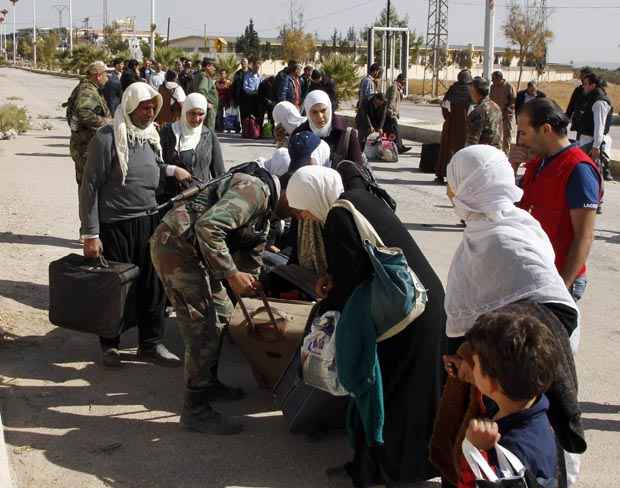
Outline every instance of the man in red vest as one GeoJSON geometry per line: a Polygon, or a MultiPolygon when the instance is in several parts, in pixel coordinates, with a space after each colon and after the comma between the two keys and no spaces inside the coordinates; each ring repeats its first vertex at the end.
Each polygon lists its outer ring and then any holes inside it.
{"type": "Polygon", "coordinates": [[[586,263],[593,240],[596,214],[602,195],[602,178],[596,163],[576,144],[571,144],[567,136],[568,118],[555,102],[547,98],[533,99],[524,105],[518,117],[518,126],[520,141],[541,156],[527,163],[525,175],[520,183],[525,193],[519,206],[528,211],[538,220],[550,239],[556,255],[556,267],[574,298],[578,300],[583,296],[587,284],[586,273],[586,263]]]}

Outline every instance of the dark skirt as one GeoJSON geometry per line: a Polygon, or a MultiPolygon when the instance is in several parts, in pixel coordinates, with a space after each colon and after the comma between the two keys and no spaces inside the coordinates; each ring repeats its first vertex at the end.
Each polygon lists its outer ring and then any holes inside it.
{"type": "MultiPolygon", "coordinates": [[[[145,216],[113,223],[102,223],[100,227],[100,237],[103,247],[103,254],[107,260],[134,264],[140,268],[140,274],[127,299],[126,311],[124,321],[124,330],[137,325],[139,330],[139,341],[142,346],[159,343],[163,337],[164,325],[165,291],[152,265],[150,253],[149,240],[159,223],[160,218],[157,214],[153,216],[145,216]]],[[[101,344],[110,347],[118,347],[121,337],[110,339],[100,338],[101,344]]]]}

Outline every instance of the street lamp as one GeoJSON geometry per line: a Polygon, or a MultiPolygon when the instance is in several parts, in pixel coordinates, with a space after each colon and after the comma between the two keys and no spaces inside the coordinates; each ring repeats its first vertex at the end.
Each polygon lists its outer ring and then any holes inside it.
{"type": "Polygon", "coordinates": [[[151,0],[151,20],[150,24],[151,34],[150,41],[151,55],[151,59],[155,59],[155,31],[156,27],[155,22],[155,0],[151,0]]]}
{"type": "Polygon", "coordinates": [[[36,20],[36,0],[32,0],[33,6],[33,65],[36,69],[37,63],[37,43],[36,20]]]}
{"type": "Polygon", "coordinates": [[[8,56],[6,42],[6,18],[9,12],[7,9],[2,9],[1,11],[0,9],[0,14],[2,14],[2,30],[0,34],[0,36],[2,39],[2,51],[4,52],[5,58],[6,59],[8,59],[8,56]]]}
{"type": "Polygon", "coordinates": [[[13,63],[15,66],[16,62],[17,51],[16,34],[16,4],[18,0],[10,0],[13,5],[13,63]]]}
{"type": "Polygon", "coordinates": [[[73,25],[72,4],[72,0],[69,0],[69,45],[71,55],[73,52],[73,30],[72,23],[73,25]]]}

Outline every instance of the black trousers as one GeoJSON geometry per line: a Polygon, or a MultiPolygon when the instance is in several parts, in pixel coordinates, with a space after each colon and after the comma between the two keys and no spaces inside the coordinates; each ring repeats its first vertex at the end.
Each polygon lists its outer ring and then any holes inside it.
{"type": "MultiPolygon", "coordinates": [[[[103,254],[107,260],[134,264],[140,268],[140,274],[127,299],[123,328],[124,330],[137,325],[139,332],[139,343],[141,347],[148,347],[159,343],[163,337],[164,327],[165,291],[152,265],[149,244],[149,240],[159,223],[160,219],[159,215],[140,217],[133,219],[112,223],[103,223],[100,227],[100,237],[103,247],[103,254]]],[[[120,343],[120,337],[114,338],[100,338],[101,345],[107,347],[118,347],[120,343]]]]}

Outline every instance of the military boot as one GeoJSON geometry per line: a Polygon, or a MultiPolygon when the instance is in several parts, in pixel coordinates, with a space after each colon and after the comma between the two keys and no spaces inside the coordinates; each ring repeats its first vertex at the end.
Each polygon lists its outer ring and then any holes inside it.
{"type": "Polygon", "coordinates": [[[219,361],[216,361],[210,368],[210,372],[212,380],[204,389],[205,393],[210,401],[217,401],[230,402],[242,400],[246,395],[243,389],[227,385],[221,382],[218,378],[218,369],[219,361]]]}
{"type": "Polygon", "coordinates": [[[194,431],[208,434],[219,435],[230,435],[237,434],[243,431],[243,425],[229,417],[214,410],[210,405],[208,395],[204,389],[196,390],[190,389],[186,389],[183,409],[180,418],[180,423],[183,428],[194,431]]]}

